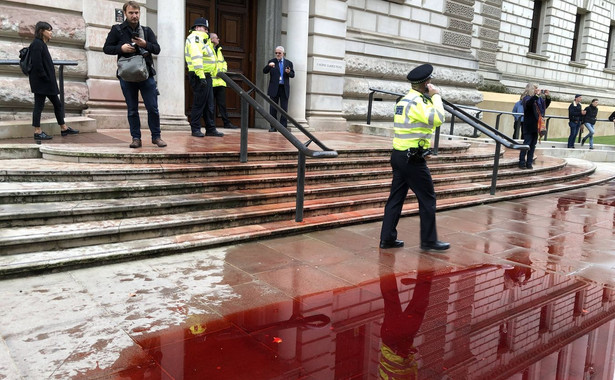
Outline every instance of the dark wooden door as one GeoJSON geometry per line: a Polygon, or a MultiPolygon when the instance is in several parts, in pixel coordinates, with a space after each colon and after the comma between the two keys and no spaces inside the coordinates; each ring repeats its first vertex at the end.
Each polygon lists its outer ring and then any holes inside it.
{"type": "MultiPolygon", "coordinates": [[[[255,70],[253,59],[255,49],[256,21],[256,0],[188,0],[186,6],[186,36],[195,19],[202,16],[209,20],[210,31],[218,34],[224,57],[228,65],[228,71],[243,73],[250,81],[255,81],[255,70]]],[[[237,126],[240,122],[240,96],[227,86],[226,97],[227,110],[232,122],[237,126]]],[[[185,88],[186,94],[186,115],[189,115],[193,100],[192,92],[188,81],[186,72],[185,88]]],[[[222,121],[216,114],[216,126],[222,126],[222,121]]],[[[254,120],[251,112],[250,121],[254,120]]],[[[241,85],[240,81],[236,82],[241,85]]]]}

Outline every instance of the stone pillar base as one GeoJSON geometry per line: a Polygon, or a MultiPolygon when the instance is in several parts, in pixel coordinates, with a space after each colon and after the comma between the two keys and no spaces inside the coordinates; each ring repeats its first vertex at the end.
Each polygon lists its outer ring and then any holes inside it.
{"type": "Polygon", "coordinates": [[[189,123],[186,116],[182,115],[160,115],[160,125],[162,130],[181,130],[190,131],[189,123]]]}
{"type": "Polygon", "coordinates": [[[320,131],[348,131],[348,124],[347,120],[341,117],[335,117],[311,116],[306,119],[313,130],[320,131]]]}

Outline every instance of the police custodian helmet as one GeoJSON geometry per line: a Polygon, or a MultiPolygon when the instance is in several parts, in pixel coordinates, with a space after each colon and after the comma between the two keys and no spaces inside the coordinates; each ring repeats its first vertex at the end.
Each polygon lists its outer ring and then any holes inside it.
{"type": "Polygon", "coordinates": [[[200,17],[195,20],[193,25],[192,28],[193,29],[197,26],[203,26],[207,28],[209,28],[209,25],[208,20],[202,17],[200,17]]]}
{"type": "Polygon", "coordinates": [[[410,71],[407,76],[407,78],[411,83],[416,84],[424,82],[431,78],[432,78],[433,66],[429,64],[423,64],[410,71]]]}

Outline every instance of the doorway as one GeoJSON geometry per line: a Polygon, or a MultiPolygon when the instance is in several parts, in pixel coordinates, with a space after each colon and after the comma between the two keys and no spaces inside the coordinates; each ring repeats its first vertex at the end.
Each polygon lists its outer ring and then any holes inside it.
{"type": "MultiPolygon", "coordinates": [[[[254,82],[255,76],[254,54],[256,47],[256,28],[257,0],[187,0],[186,7],[186,37],[190,29],[197,17],[204,17],[209,20],[210,32],[218,33],[223,54],[228,66],[228,71],[240,73],[254,82]]],[[[226,101],[227,109],[231,122],[236,125],[240,125],[241,101],[239,95],[229,88],[226,92],[226,101]]],[[[185,113],[189,116],[193,101],[193,97],[186,70],[185,81],[185,113]]],[[[217,127],[221,127],[223,123],[216,110],[215,121],[217,127]]],[[[253,125],[253,113],[251,109],[249,125],[253,125]]],[[[241,81],[237,80],[236,83],[243,87],[241,81]]]]}

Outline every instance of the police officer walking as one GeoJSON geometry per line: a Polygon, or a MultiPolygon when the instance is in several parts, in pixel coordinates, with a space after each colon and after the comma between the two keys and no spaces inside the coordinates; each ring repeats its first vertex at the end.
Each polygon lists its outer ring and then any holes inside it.
{"type": "Polygon", "coordinates": [[[222,137],[224,134],[216,130],[214,120],[214,106],[213,97],[212,76],[216,76],[216,57],[213,46],[208,33],[209,24],[207,19],[201,17],[196,19],[190,33],[185,42],[185,59],[189,72],[189,82],[193,92],[194,99],[191,112],[191,118],[190,123],[193,136],[198,137],[211,136],[222,137]],[[206,132],[204,135],[201,130],[201,119],[204,115],[206,132]]]}
{"type": "Polygon", "coordinates": [[[434,187],[430,172],[426,164],[425,157],[431,154],[430,145],[430,140],[436,128],[444,122],[444,110],[442,100],[437,89],[430,84],[433,68],[430,64],[424,64],[410,71],[407,77],[413,88],[397,104],[395,108],[393,150],[391,157],[391,164],[393,171],[393,177],[391,189],[385,208],[380,240],[380,249],[404,247],[404,242],[397,239],[397,226],[409,188],[415,193],[419,206],[421,249],[427,251],[433,250],[440,251],[449,249],[450,244],[437,240],[435,211],[436,213],[436,200],[434,187]]]}

